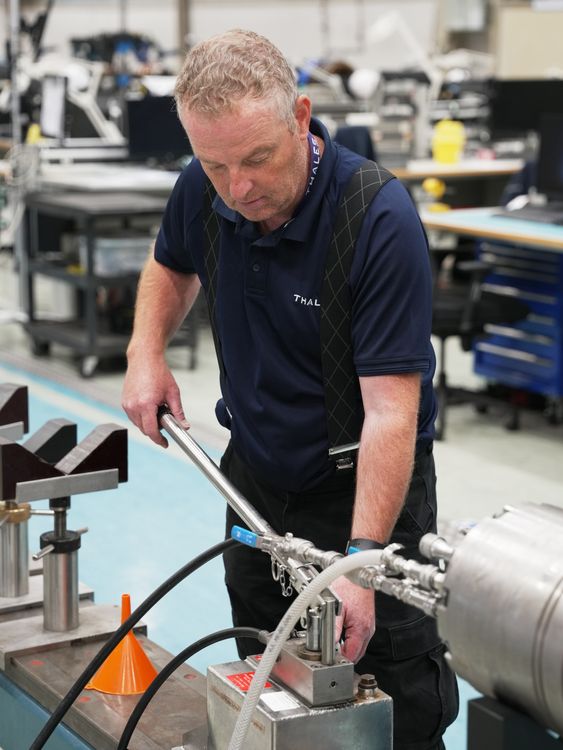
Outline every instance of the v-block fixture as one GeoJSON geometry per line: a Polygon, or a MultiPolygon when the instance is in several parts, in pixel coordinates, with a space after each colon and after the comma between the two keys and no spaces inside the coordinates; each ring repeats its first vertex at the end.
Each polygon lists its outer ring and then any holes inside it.
{"type": "Polygon", "coordinates": [[[78,444],[76,425],[62,418],[49,421],[21,445],[11,437],[0,436],[0,597],[23,597],[29,591],[29,558],[28,521],[32,514],[53,516],[53,529],[40,535],[40,551],[33,556],[35,560],[43,559],[44,573],[44,628],[50,631],[65,632],[78,627],[78,553],[81,543],[81,536],[87,529],[70,530],[67,525],[67,516],[73,495],[117,488],[119,482],[127,481],[127,430],[115,424],[99,425],[78,444]],[[39,500],[49,500],[49,510],[33,510],[30,504],[39,500]]]}

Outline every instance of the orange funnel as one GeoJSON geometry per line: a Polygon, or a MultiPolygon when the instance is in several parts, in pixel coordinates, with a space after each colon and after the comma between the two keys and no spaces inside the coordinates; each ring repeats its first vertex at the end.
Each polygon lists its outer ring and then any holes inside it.
{"type": "MultiPolygon", "coordinates": [[[[110,654],[90,682],[86,685],[86,689],[91,689],[108,694],[123,695],[139,694],[144,692],[156,676],[157,672],[131,630],[110,654]]],[[[131,615],[131,603],[129,594],[122,594],[121,624],[131,615]]]]}

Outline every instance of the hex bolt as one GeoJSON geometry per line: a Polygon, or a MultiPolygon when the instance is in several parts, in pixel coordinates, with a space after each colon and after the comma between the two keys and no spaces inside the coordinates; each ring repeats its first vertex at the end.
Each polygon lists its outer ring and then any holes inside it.
{"type": "Polygon", "coordinates": [[[377,689],[378,685],[374,675],[369,673],[361,675],[358,687],[365,690],[365,689],[372,690],[377,689]]]}
{"type": "Polygon", "coordinates": [[[357,699],[361,700],[375,699],[378,685],[374,675],[368,673],[361,675],[358,685],[357,699]]]}

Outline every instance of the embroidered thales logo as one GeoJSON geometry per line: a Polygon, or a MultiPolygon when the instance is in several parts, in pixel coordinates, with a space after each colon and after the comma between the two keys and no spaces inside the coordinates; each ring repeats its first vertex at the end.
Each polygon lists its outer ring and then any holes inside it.
{"type": "Polygon", "coordinates": [[[299,294],[293,294],[294,302],[297,304],[309,306],[320,307],[320,304],[317,298],[311,298],[305,297],[299,294]]]}

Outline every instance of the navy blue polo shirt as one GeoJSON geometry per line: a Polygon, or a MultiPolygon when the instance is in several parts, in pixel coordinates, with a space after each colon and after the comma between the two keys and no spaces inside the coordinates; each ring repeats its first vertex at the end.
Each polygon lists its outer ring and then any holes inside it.
{"type": "MultiPolygon", "coordinates": [[[[263,237],[257,226],[226,206],[217,195],[213,205],[220,218],[221,232],[218,268],[216,319],[226,374],[217,414],[221,423],[229,427],[236,451],[261,479],[279,490],[296,491],[311,488],[335,471],[328,457],[328,441],[320,353],[320,300],[326,260],[335,215],[344,187],[363,159],[332,141],[322,123],[313,119],[310,130],[324,139],[325,148],[311,192],[289,224],[263,237]]],[[[418,440],[433,437],[436,408],[432,386],[435,363],[431,342],[431,274],[425,235],[409,194],[395,178],[384,185],[369,208],[356,243],[350,281],[353,302],[352,335],[355,367],[359,376],[421,372],[423,380],[418,430],[418,440]]],[[[204,264],[204,235],[202,219],[204,172],[196,158],[184,169],[169,199],[155,246],[155,260],[180,273],[197,273],[205,289],[208,285],[204,264]]]]}

